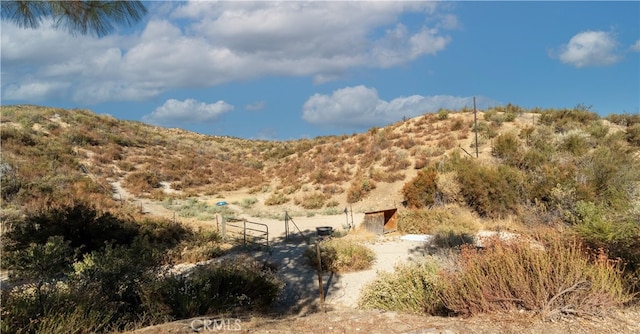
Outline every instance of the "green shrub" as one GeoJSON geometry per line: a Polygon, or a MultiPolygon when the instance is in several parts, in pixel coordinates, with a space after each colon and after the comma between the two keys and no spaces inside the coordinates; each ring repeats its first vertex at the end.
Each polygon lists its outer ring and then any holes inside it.
{"type": "Polygon", "coordinates": [[[627,210],[632,200],[636,195],[636,191],[640,177],[640,163],[637,156],[634,152],[620,145],[610,145],[608,146],[600,146],[591,153],[584,157],[579,172],[580,177],[586,178],[587,182],[585,186],[596,196],[597,202],[596,204],[601,203],[619,210],[627,210]]]}
{"type": "Polygon", "coordinates": [[[282,283],[268,267],[249,258],[236,258],[223,261],[218,264],[212,264],[195,267],[189,274],[179,274],[171,275],[159,281],[146,291],[145,300],[147,307],[155,312],[164,313],[174,319],[179,319],[212,314],[217,314],[239,310],[246,311],[257,311],[264,310],[276,300],[282,288],[282,283]]]}
{"type": "Polygon", "coordinates": [[[617,258],[622,261],[628,278],[627,282],[630,288],[635,291],[640,291],[640,247],[640,226],[636,220],[634,220],[633,214],[610,213],[608,207],[597,206],[593,203],[582,201],[578,201],[575,206],[574,214],[571,216],[575,231],[585,242],[592,249],[600,249],[605,251],[613,258],[617,258]]]}
{"type": "Polygon", "coordinates": [[[587,130],[590,135],[595,138],[600,140],[605,138],[607,134],[608,134],[610,129],[609,126],[605,125],[603,121],[601,120],[597,120],[599,121],[594,121],[588,128],[587,130]]]}
{"type": "MultiPolygon", "coordinates": [[[[108,212],[100,212],[93,207],[83,203],[77,203],[71,206],[56,208],[28,214],[23,222],[19,222],[9,228],[3,238],[3,258],[13,256],[14,252],[18,252],[28,248],[32,244],[42,245],[46,244],[50,237],[59,236],[67,243],[71,249],[79,251],[74,259],[80,259],[83,254],[102,249],[107,241],[117,244],[130,244],[139,234],[138,228],[134,222],[121,219],[108,212]]],[[[21,269],[19,267],[9,269],[21,269]]]]}
{"type": "Polygon", "coordinates": [[[520,164],[523,158],[522,145],[519,140],[518,136],[513,133],[506,133],[495,138],[492,145],[492,155],[502,160],[506,163],[512,166],[516,166],[520,164]]]}
{"type": "Polygon", "coordinates": [[[145,220],[138,224],[103,213],[81,203],[70,207],[56,208],[28,215],[23,220],[12,218],[8,231],[2,235],[3,267],[10,270],[10,279],[27,280],[27,285],[11,290],[3,290],[1,311],[2,317],[1,330],[7,332],[41,333],[54,330],[62,332],[77,331],[89,333],[118,331],[136,324],[144,325],[167,318],[153,305],[144,305],[145,287],[154,285],[161,267],[177,248],[184,249],[206,243],[208,249],[217,246],[220,239],[216,232],[196,234],[178,223],[159,220],[145,220]]]}
{"type": "MultiPolygon", "coordinates": [[[[375,259],[375,253],[369,248],[354,241],[341,238],[339,239],[333,239],[320,243],[321,262],[323,270],[327,270],[340,273],[365,270],[370,268],[375,259]]],[[[315,244],[305,251],[305,255],[311,265],[315,268],[317,265],[317,257],[315,244]]]]}
{"type": "Polygon", "coordinates": [[[101,298],[88,292],[79,293],[68,288],[55,285],[49,285],[36,293],[30,285],[24,285],[10,290],[2,289],[2,320],[0,324],[0,330],[4,333],[107,333],[116,331],[124,324],[118,323],[117,310],[111,305],[101,304],[97,301],[101,298]]]}
{"type": "Polygon", "coordinates": [[[395,266],[394,272],[379,272],[377,279],[363,287],[358,303],[360,308],[390,311],[433,314],[442,314],[443,306],[439,294],[442,288],[442,282],[437,274],[438,266],[432,262],[424,261],[395,266]]]}
{"type": "Polygon", "coordinates": [[[10,290],[3,290],[2,319],[2,332],[40,333],[55,330],[62,332],[72,331],[84,333],[109,332],[121,330],[128,325],[154,320],[146,312],[145,307],[141,304],[142,288],[152,283],[156,279],[159,266],[158,251],[148,243],[141,240],[130,246],[117,246],[107,245],[103,251],[96,251],[84,255],[83,260],[73,263],[74,272],[68,274],[64,280],[56,281],[64,277],[53,276],[46,284],[38,283],[35,289],[29,283],[10,290]]]}
{"type": "Polygon", "coordinates": [[[586,137],[580,133],[571,133],[564,138],[560,145],[560,148],[576,156],[580,156],[585,154],[588,150],[591,147],[586,137]]]}
{"type": "Polygon", "coordinates": [[[440,120],[446,120],[449,116],[450,111],[445,109],[439,109],[437,113],[439,121],[440,120]]]}
{"type": "Polygon", "coordinates": [[[241,207],[245,209],[248,209],[258,202],[258,199],[255,197],[251,197],[249,198],[243,198],[240,204],[241,207]]]}
{"type": "Polygon", "coordinates": [[[467,204],[482,216],[494,218],[517,212],[518,206],[522,201],[522,196],[521,191],[523,184],[522,176],[519,171],[511,167],[504,165],[500,165],[496,168],[483,166],[478,164],[474,161],[467,159],[458,167],[457,175],[461,190],[467,204]]]}
{"type": "Polygon", "coordinates": [[[434,235],[432,242],[435,246],[442,248],[455,248],[459,247],[463,245],[469,245],[474,243],[474,233],[471,231],[466,231],[460,232],[453,229],[447,228],[440,228],[434,235]]]}
{"type": "Polygon", "coordinates": [[[597,113],[589,111],[589,107],[578,106],[572,109],[550,110],[546,110],[542,112],[539,118],[539,122],[544,125],[553,126],[556,130],[556,132],[565,132],[574,129],[578,129],[589,126],[592,122],[600,119],[597,113]]]}
{"type": "Polygon", "coordinates": [[[436,199],[437,187],[436,178],[437,180],[437,172],[433,169],[421,169],[415,177],[404,185],[401,191],[403,195],[408,207],[413,208],[421,208],[430,206],[434,204],[436,199]]]}
{"type": "Polygon", "coordinates": [[[495,137],[499,134],[497,130],[498,128],[497,126],[493,124],[494,123],[489,124],[485,122],[478,122],[477,126],[477,130],[481,137],[485,139],[491,139],[495,137]]]}
{"type": "Polygon", "coordinates": [[[482,251],[472,248],[464,248],[460,257],[460,271],[451,273],[446,276],[442,299],[446,307],[458,314],[469,315],[484,313],[517,311],[522,309],[537,312],[544,318],[556,318],[564,314],[572,314],[579,315],[604,313],[612,307],[621,306],[631,298],[624,286],[619,266],[602,255],[594,259],[583,252],[583,246],[575,239],[566,239],[556,236],[541,240],[544,245],[544,250],[525,242],[495,242],[482,251]]]}

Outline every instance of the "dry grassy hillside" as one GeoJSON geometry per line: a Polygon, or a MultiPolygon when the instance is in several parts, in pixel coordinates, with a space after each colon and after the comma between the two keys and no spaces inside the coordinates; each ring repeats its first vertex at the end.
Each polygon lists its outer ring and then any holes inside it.
{"type": "MultiPolygon", "coordinates": [[[[3,272],[8,269],[18,287],[3,289],[2,330],[38,332],[44,328],[86,328],[90,332],[105,332],[212,313],[211,309],[239,307],[267,311],[282,289],[279,275],[299,276],[303,271],[295,267],[276,275],[266,263],[234,261],[203,267],[191,277],[157,275],[167,266],[208,260],[228,252],[217,231],[210,230],[216,215],[269,218],[280,226],[284,211],[297,218],[341,214],[345,207],[356,213],[399,207],[398,233],[433,233],[432,245],[448,254],[440,270],[435,267],[409,268],[383,277],[380,288],[369,288],[366,304],[398,311],[413,305],[413,312],[470,315],[528,310],[552,319],[562,315],[600,315],[638,300],[628,291],[640,291],[640,115],[610,115],[603,119],[583,106],[570,109],[525,110],[511,104],[477,112],[442,110],[358,134],[286,141],[263,141],[204,135],[121,120],[84,110],[69,110],[28,105],[0,106],[2,257],[3,272]],[[538,245],[547,245],[546,258],[526,243],[487,246],[487,253],[460,246],[484,229],[513,230],[538,245]],[[200,294],[213,286],[221,287],[230,299],[250,293],[251,307],[242,299],[235,302],[200,294]],[[61,277],[72,277],[64,290],[56,285],[61,277]],[[240,288],[222,283],[248,279],[240,288]],[[190,284],[196,284],[189,293],[182,290],[190,284]],[[392,296],[383,295],[390,283],[392,296]],[[397,304],[393,301],[399,294],[405,296],[397,304]],[[46,315],[34,322],[33,315],[46,315]],[[215,205],[224,199],[229,205],[215,205]]],[[[355,262],[358,239],[344,238],[347,263],[355,262]]]]}
{"type": "MultiPolygon", "coordinates": [[[[581,156],[599,147],[613,142],[637,153],[638,141],[638,115],[614,115],[605,120],[586,110],[527,110],[511,105],[478,112],[478,159],[474,159],[476,153],[473,111],[469,110],[455,112],[443,110],[349,136],[334,136],[288,141],[263,141],[197,134],[177,129],[168,129],[131,121],[122,121],[106,115],[97,115],[87,110],[66,110],[28,105],[2,106],[2,135],[3,207],[27,210],[79,198],[90,198],[98,207],[111,208],[119,206],[112,198],[116,183],[133,196],[161,201],[167,201],[206,196],[212,200],[223,199],[236,202],[255,215],[272,215],[286,210],[299,213],[337,213],[350,206],[357,212],[399,206],[405,199],[402,187],[426,167],[440,168],[439,182],[443,191],[459,191],[455,175],[444,171],[442,167],[452,156],[473,159],[483,164],[515,166],[527,174],[538,173],[537,178],[562,178],[562,172],[545,170],[550,168],[581,169],[581,156]]],[[[541,194],[532,200],[545,201],[547,195],[541,194]]]]}

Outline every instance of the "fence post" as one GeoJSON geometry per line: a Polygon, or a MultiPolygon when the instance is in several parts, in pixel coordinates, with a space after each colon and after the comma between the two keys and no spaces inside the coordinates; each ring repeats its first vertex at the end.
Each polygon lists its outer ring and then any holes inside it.
{"type": "Polygon", "coordinates": [[[246,219],[243,219],[243,245],[246,245],[246,221],[247,223],[246,219]]]}
{"type": "Polygon", "coordinates": [[[316,245],[317,266],[318,282],[319,286],[320,300],[321,304],[321,308],[323,312],[325,311],[324,306],[325,298],[324,293],[324,289],[322,279],[322,268],[321,257],[320,246],[319,241],[316,241],[315,247],[316,245]]]}
{"type": "Polygon", "coordinates": [[[226,221],[225,217],[221,215],[222,234],[223,240],[226,240],[226,221]]]}
{"type": "Polygon", "coordinates": [[[289,231],[288,233],[289,229],[288,218],[288,214],[285,210],[285,240],[288,241],[289,231]]]}

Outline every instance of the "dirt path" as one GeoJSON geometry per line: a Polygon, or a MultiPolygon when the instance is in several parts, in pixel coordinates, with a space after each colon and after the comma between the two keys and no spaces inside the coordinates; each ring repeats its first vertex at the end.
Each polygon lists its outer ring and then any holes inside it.
{"type": "MultiPolygon", "coordinates": [[[[267,225],[269,229],[270,247],[249,252],[257,260],[267,261],[277,268],[277,273],[285,283],[282,295],[276,303],[273,316],[245,315],[241,318],[224,318],[198,317],[144,328],[134,332],[139,334],[174,333],[194,333],[194,324],[202,324],[206,321],[226,321],[227,326],[200,328],[200,332],[222,332],[241,331],[247,333],[396,333],[415,334],[448,333],[537,333],[544,332],[548,334],[575,333],[640,333],[640,311],[636,309],[617,310],[609,318],[569,318],[556,322],[544,322],[528,314],[491,315],[466,319],[358,310],[357,305],[360,292],[365,285],[375,279],[378,271],[392,271],[395,265],[424,255],[425,242],[401,240],[398,235],[388,235],[384,237],[363,237],[361,241],[376,253],[376,260],[371,269],[353,273],[336,274],[324,273],[322,278],[325,295],[325,313],[320,309],[318,278],[315,270],[308,265],[304,253],[310,246],[305,240],[316,235],[316,226],[330,226],[335,230],[343,230],[346,223],[345,215],[295,217],[289,225],[289,238],[284,238],[287,234],[284,220],[251,217],[240,213],[240,218],[267,225]]],[[[172,218],[173,212],[165,208],[158,202],[145,199],[135,199],[118,182],[114,182],[115,198],[123,199],[141,206],[145,213],[172,218]]],[[[364,214],[354,214],[353,222],[357,226],[363,219],[364,214]]],[[[180,271],[188,269],[196,264],[184,264],[179,266],[180,271]]],[[[240,248],[224,257],[249,251],[240,248]]],[[[231,208],[238,212],[242,209],[230,203],[231,208]]]]}

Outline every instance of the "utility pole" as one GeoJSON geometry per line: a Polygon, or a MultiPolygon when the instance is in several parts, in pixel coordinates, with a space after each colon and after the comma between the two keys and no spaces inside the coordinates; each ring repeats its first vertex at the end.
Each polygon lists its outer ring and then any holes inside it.
{"type": "Polygon", "coordinates": [[[475,145],[476,153],[476,157],[477,159],[479,155],[478,146],[478,133],[477,118],[476,99],[474,95],[473,99],[474,113],[474,118],[475,138],[475,145]]]}

